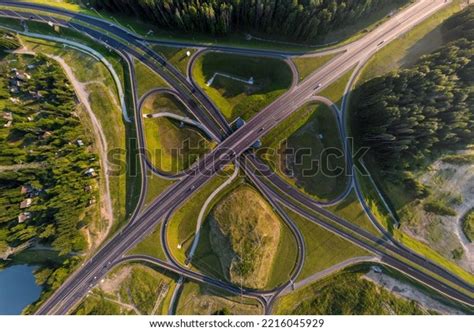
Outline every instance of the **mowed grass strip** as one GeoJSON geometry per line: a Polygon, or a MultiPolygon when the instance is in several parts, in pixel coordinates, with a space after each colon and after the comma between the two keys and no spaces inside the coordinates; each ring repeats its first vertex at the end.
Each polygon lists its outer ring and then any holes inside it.
{"type": "Polygon", "coordinates": [[[183,48],[175,47],[160,45],[152,46],[152,49],[157,52],[161,55],[165,57],[169,63],[170,63],[179,70],[182,74],[187,75],[187,68],[189,61],[191,57],[197,50],[193,48],[183,48]]]}
{"type": "Polygon", "coordinates": [[[292,74],[290,69],[284,61],[274,58],[247,56],[215,52],[208,52],[201,55],[196,61],[193,68],[193,77],[198,85],[203,89],[225,116],[227,120],[232,121],[238,117],[248,120],[260,110],[269,104],[288,89],[292,81],[292,74]],[[231,78],[220,76],[215,77],[211,85],[206,86],[216,72],[245,80],[253,78],[254,84],[248,84],[231,78]]]}
{"type": "Polygon", "coordinates": [[[379,236],[380,234],[371,221],[365,212],[360,203],[356,195],[353,190],[347,197],[336,205],[327,207],[327,211],[328,210],[332,212],[338,216],[347,220],[358,226],[363,229],[368,231],[375,235],[379,236]]]}
{"type": "MultiPolygon", "coordinates": [[[[146,147],[149,157],[150,162],[157,168],[165,172],[174,173],[180,172],[188,168],[200,157],[212,149],[213,144],[205,138],[204,134],[197,129],[189,125],[186,125],[177,120],[165,117],[155,118],[148,118],[145,116],[143,120],[146,142],[146,147]]],[[[169,112],[181,114],[185,111],[181,103],[172,95],[166,94],[162,94],[157,96],[149,96],[154,99],[152,105],[152,109],[144,108],[144,114],[151,114],[163,112],[169,112]]]]}
{"type": "Polygon", "coordinates": [[[151,90],[155,88],[164,87],[169,87],[168,85],[162,77],[153,71],[147,66],[140,61],[134,58],[134,64],[137,83],[137,88],[138,98],[142,97],[146,93],[151,90]]]}
{"type": "Polygon", "coordinates": [[[316,94],[327,98],[337,105],[340,109],[342,106],[342,104],[346,87],[353,73],[354,69],[351,69],[344,74],[335,81],[321,91],[316,94]]]}
{"type": "Polygon", "coordinates": [[[297,281],[302,280],[316,273],[324,270],[334,265],[354,257],[363,256],[369,256],[372,254],[367,251],[334,234],[329,231],[297,214],[290,210],[285,208],[287,213],[296,224],[303,234],[305,246],[305,256],[303,268],[299,276],[297,281]]]}
{"type": "Polygon", "coordinates": [[[312,73],[314,72],[339,54],[335,53],[331,54],[316,56],[304,56],[292,57],[291,59],[296,66],[299,74],[299,81],[303,80],[312,73]]]}
{"type": "Polygon", "coordinates": [[[293,180],[298,188],[322,201],[327,201],[335,198],[344,191],[347,179],[345,175],[345,160],[342,143],[340,137],[337,122],[332,110],[324,104],[313,104],[308,106],[314,108],[313,113],[305,124],[294,133],[288,137],[286,147],[293,151],[297,151],[306,149],[309,154],[304,156],[299,160],[297,155],[294,155],[296,159],[291,161],[289,168],[294,174],[293,180]],[[337,154],[331,154],[337,151],[337,154]]]}
{"type": "Polygon", "coordinates": [[[144,202],[144,206],[146,207],[156,198],[167,188],[175,181],[153,174],[149,169],[146,174],[148,183],[147,188],[146,196],[144,202]]]}
{"type": "Polygon", "coordinates": [[[152,233],[149,234],[140,242],[132,249],[129,251],[127,255],[145,255],[155,257],[161,259],[166,260],[166,256],[164,252],[162,247],[161,236],[161,228],[162,222],[155,227],[152,233]]]}

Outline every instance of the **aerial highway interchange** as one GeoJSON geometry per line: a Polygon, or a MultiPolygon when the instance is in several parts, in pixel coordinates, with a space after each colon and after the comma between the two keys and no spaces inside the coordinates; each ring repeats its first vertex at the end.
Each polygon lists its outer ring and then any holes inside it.
{"type": "MultiPolygon", "coordinates": [[[[115,24],[96,17],[71,12],[59,8],[24,2],[0,1],[0,16],[27,21],[51,21],[58,25],[76,30],[106,45],[120,54],[129,65],[131,83],[133,90],[133,116],[137,129],[142,173],[153,167],[147,156],[142,121],[142,103],[146,95],[139,98],[136,87],[136,80],[132,59],[136,58],[161,76],[171,87],[166,90],[176,95],[219,145],[190,168],[178,175],[169,175],[178,180],[158,196],[146,208],[142,205],[147,186],[146,177],[142,178],[142,190],[138,204],[128,223],[110,239],[82,266],[72,274],[62,286],[37,310],[36,314],[68,314],[114,266],[131,261],[140,261],[156,265],[186,278],[205,283],[239,295],[257,299],[262,305],[266,314],[271,314],[274,301],[284,290],[290,290],[298,277],[303,265],[305,252],[304,241],[297,225],[285,211],[284,206],[337,235],[373,253],[380,263],[397,270],[428,287],[467,306],[474,307],[473,286],[444,268],[397,242],[379,223],[366,204],[355,175],[350,143],[346,135],[345,100],[340,111],[335,109],[338,125],[346,156],[349,179],[343,193],[333,201],[319,202],[288,184],[267,166],[250,148],[255,142],[281,123],[308,101],[317,98],[318,90],[329,85],[355,67],[349,85],[353,82],[363,64],[382,47],[402,35],[446,5],[445,0],[421,0],[403,9],[372,31],[355,41],[326,51],[337,55],[302,81],[294,84],[289,90],[254,116],[242,127],[234,131],[220,111],[192,79],[190,74],[186,77],[164,58],[151,49],[150,45],[159,42],[146,39],[115,24]],[[162,226],[162,241],[167,260],[139,255],[124,255],[161,222],[166,225],[171,213],[181,206],[201,187],[229,163],[233,163],[239,166],[253,185],[259,190],[290,229],[296,240],[298,248],[298,257],[289,280],[276,288],[269,290],[255,290],[241,287],[189,269],[175,260],[167,247],[166,236],[166,226],[162,226]],[[323,208],[342,200],[351,190],[355,191],[368,216],[381,235],[377,236],[323,208]]],[[[212,45],[204,48],[201,52],[213,51],[284,58],[293,53],[212,45]]],[[[188,65],[189,73],[197,54],[188,65]]],[[[180,46],[194,46],[187,43],[176,43],[180,46]]],[[[323,101],[336,108],[331,102],[319,97],[323,101]]]]}

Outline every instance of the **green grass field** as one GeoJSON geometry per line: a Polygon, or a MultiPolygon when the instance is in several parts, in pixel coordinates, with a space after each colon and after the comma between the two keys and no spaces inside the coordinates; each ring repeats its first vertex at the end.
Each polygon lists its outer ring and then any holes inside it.
{"type": "Polygon", "coordinates": [[[156,198],[167,188],[175,182],[167,179],[154,174],[149,170],[147,172],[148,183],[146,195],[144,202],[144,207],[146,207],[156,198]]]}
{"type": "Polygon", "coordinates": [[[254,300],[234,295],[212,287],[192,282],[185,282],[177,304],[176,315],[245,315],[262,314],[262,308],[259,303],[254,300]]]}
{"type": "Polygon", "coordinates": [[[309,75],[321,67],[332,59],[339,54],[331,54],[319,56],[303,57],[304,56],[292,57],[292,60],[296,66],[299,74],[299,81],[303,80],[309,75]]]}
{"type": "Polygon", "coordinates": [[[332,233],[327,230],[295,213],[288,209],[285,210],[294,221],[303,234],[305,245],[305,258],[303,268],[298,278],[298,281],[306,278],[315,273],[319,272],[339,263],[354,257],[363,256],[369,256],[372,254],[367,251],[332,233]]]}
{"type": "Polygon", "coordinates": [[[213,52],[209,52],[200,56],[196,61],[193,68],[193,77],[197,83],[214,102],[230,122],[238,117],[248,120],[260,110],[270,103],[283,93],[291,84],[292,78],[291,71],[285,62],[274,58],[254,57],[213,52]],[[234,80],[226,77],[218,76],[215,78],[211,86],[207,86],[208,81],[213,77],[216,72],[247,80],[253,77],[254,81],[253,85],[234,80]]]}
{"type": "Polygon", "coordinates": [[[356,194],[352,191],[346,198],[339,203],[333,206],[327,207],[327,209],[335,214],[372,233],[376,235],[381,235],[378,231],[374,226],[366,214],[357,198],[356,194]]]}
{"type": "Polygon", "coordinates": [[[182,48],[172,47],[160,45],[156,45],[151,48],[166,58],[169,62],[186,76],[187,74],[187,68],[189,61],[190,57],[197,51],[193,48],[182,48]],[[187,52],[189,52],[189,56],[188,57],[187,52]]]}
{"type": "Polygon", "coordinates": [[[316,94],[327,98],[337,105],[341,109],[342,105],[345,89],[353,73],[354,69],[350,70],[340,77],[337,80],[321,91],[316,94]]]}
{"type": "MultiPolygon", "coordinates": [[[[144,117],[143,120],[147,150],[150,162],[156,167],[164,172],[175,173],[180,172],[188,168],[200,157],[212,149],[213,143],[208,141],[202,132],[192,126],[182,125],[178,120],[163,117],[159,118],[148,118],[144,117]]],[[[183,105],[174,96],[165,94],[151,95],[152,101],[150,106],[145,106],[143,110],[143,115],[164,112],[169,112],[182,114],[186,111],[183,105]]]]}
{"type": "Polygon", "coordinates": [[[265,148],[261,150],[262,156],[270,165],[276,171],[292,185],[321,201],[328,201],[333,199],[343,192],[346,184],[344,155],[338,127],[333,111],[324,104],[316,103],[311,103],[304,106],[292,115],[263,138],[262,142],[265,148]],[[285,153],[289,154],[285,163],[285,153]]]}
{"type": "Polygon", "coordinates": [[[135,59],[134,64],[136,74],[137,82],[137,93],[139,98],[143,96],[147,92],[155,88],[164,87],[169,87],[167,83],[163,79],[163,78],[156,73],[151,70],[151,69],[141,62],[135,59]]]}
{"type": "Polygon", "coordinates": [[[289,167],[294,173],[294,179],[296,186],[300,188],[307,193],[323,201],[331,200],[338,196],[343,191],[346,184],[345,169],[345,163],[342,144],[336,120],[332,110],[323,104],[308,105],[314,109],[312,114],[306,123],[290,136],[287,139],[287,148],[297,151],[301,149],[308,149],[309,155],[302,160],[301,164],[290,165],[289,167]],[[339,154],[335,155],[331,155],[332,152],[337,150],[339,154]],[[315,165],[318,160],[319,164],[315,165]]]}
{"type": "Polygon", "coordinates": [[[127,255],[146,255],[154,257],[161,259],[166,260],[166,257],[162,247],[161,238],[161,223],[155,227],[152,233],[149,234],[140,242],[132,249],[128,251],[127,255]]]}
{"type": "Polygon", "coordinates": [[[324,279],[280,298],[277,302],[273,311],[276,314],[287,315],[385,315],[389,314],[402,315],[408,315],[427,314],[426,310],[413,301],[405,299],[362,277],[367,271],[367,267],[359,266],[360,267],[349,268],[337,274],[324,279]]]}

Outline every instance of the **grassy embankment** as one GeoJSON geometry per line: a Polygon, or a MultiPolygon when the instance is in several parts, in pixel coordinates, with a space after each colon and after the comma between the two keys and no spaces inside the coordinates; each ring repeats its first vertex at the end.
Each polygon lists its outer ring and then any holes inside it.
{"type": "Polygon", "coordinates": [[[318,56],[309,56],[311,57],[297,56],[290,58],[294,63],[298,71],[299,77],[299,81],[303,80],[312,73],[314,72],[325,64],[338,55],[337,53],[335,54],[330,54],[318,56]]]}
{"type": "Polygon", "coordinates": [[[177,303],[176,315],[247,315],[262,314],[262,308],[260,304],[254,300],[234,295],[212,287],[192,282],[185,282],[177,303]]]}
{"type": "Polygon", "coordinates": [[[146,93],[151,90],[155,88],[165,87],[165,88],[169,87],[167,83],[163,80],[163,78],[156,73],[151,70],[151,69],[141,62],[135,59],[134,62],[135,71],[137,83],[137,90],[138,98],[140,98],[146,93]]]}
{"type": "Polygon", "coordinates": [[[321,201],[330,201],[342,193],[346,185],[345,168],[343,149],[336,120],[332,110],[322,103],[310,103],[301,108],[263,138],[263,145],[269,149],[262,149],[270,154],[262,155],[279,175],[284,178],[292,185],[321,201]],[[300,154],[301,150],[305,151],[304,155],[300,154]],[[331,154],[335,151],[341,155],[331,154]]]}
{"type": "Polygon", "coordinates": [[[227,120],[232,121],[239,117],[247,120],[286,91],[291,84],[292,75],[288,65],[279,59],[229,54],[225,53],[209,52],[201,55],[196,61],[193,68],[193,77],[198,85],[203,89],[225,116],[227,120]],[[252,76],[254,84],[249,84],[226,77],[216,76],[211,85],[206,86],[215,73],[227,74],[248,81],[252,76]]]}
{"type": "MultiPolygon", "coordinates": [[[[157,118],[149,118],[143,117],[146,145],[150,161],[156,168],[166,172],[174,173],[183,171],[188,168],[200,157],[212,149],[213,143],[207,140],[204,134],[194,127],[186,125],[182,125],[179,121],[172,119],[163,117],[157,118]]],[[[165,112],[169,112],[181,115],[189,116],[185,107],[177,98],[172,95],[166,94],[149,95],[150,101],[146,101],[142,111],[144,115],[165,112]]]]}
{"type": "Polygon", "coordinates": [[[162,222],[155,227],[152,233],[149,234],[140,242],[132,249],[128,251],[127,255],[146,255],[154,257],[165,260],[166,258],[165,254],[162,247],[161,236],[161,230],[162,222]]]}
{"type": "Polygon", "coordinates": [[[222,198],[213,209],[208,217],[210,229],[210,238],[211,248],[218,257],[222,271],[226,279],[236,284],[254,288],[271,288],[289,279],[293,267],[296,261],[296,247],[295,240],[286,225],[280,221],[276,214],[258,192],[249,186],[240,186],[222,198]]]}
{"type": "Polygon", "coordinates": [[[313,274],[324,270],[334,265],[354,257],[363,256],[371,256],[369,252],[332,233],[318,225],[308,220],[288,209],[285,210],[294,221],[303,234],[305,246],[305,256],[303,268],[298,278],[298,281],[305,279],[313,274]]]}
{"type": "MultiPolygon", "coordinates": [[[[374,55],[364,68],[358,80],[357,85],[393,70],[414,64],[421,55],[430,53],[450,40],[443,35],[442,23],[456,12],[460,11],[462,1],[455,1],[426,20],[404,35],[387,45],[374,55]]],[[[432,260],[447,269],[472,283],[474,282],[474,276],[460,267],[454,262],[441,255],[431,247],[396,228],[394,222],[377,191],[368,177],[359,175],[358,178],[368,204],[379,221],[391,232],[395,239],[417,252],[432,260]]],[[[400,185],[394,185],[387,176],[381,175],[376,164],[368,157],[365,162],[379,188],[393,211],[397,212],[410,201],[412,201],[413,192],[408,191],[400,185]]]]}
{"type": "Polygon", "coordinates": [[[168,308],[176,283],[176,276],[168,272],[146,265],[133,263],[131,264],[123,265],[112,271],[97,288],[93,289],[91,294],[86,297],[75,310],[73,314],[82,315],[105,315],[134,314],[163,315],[167,314],[168,308]]]}
{"type": "Polygon", "coordinates": [[[341,109],[342,105],[344,94],[346,87],[353,73],[354,69],[351,69],[331,84],[316,94],[327,98],[337,105],[341,109]]]}
{"type": "Polygon", "coordinates": [[[168,62],[178,69],[183,75],[187,76],[187,67],[190,59],[192,55],[196,52],[196,48],[183,48],[173,47],[161,45],[156,45],[151,48],[166,58],[168,62]],[[186,54],[189,50],[189,56],[186,54]]]}
{"type": "Polygon", "coordinates": [[[416,302],[402,298],[390,292],[382,287],[363,277],[367,270],[367,267],[361,266],[345,269],[345,270],[280,298],[277,302],[274,309],[274,314],[307,315],[384,315],[390,314],[403,315],[407,315],[426,314],[426,310],[421,308],[416,302]]]}

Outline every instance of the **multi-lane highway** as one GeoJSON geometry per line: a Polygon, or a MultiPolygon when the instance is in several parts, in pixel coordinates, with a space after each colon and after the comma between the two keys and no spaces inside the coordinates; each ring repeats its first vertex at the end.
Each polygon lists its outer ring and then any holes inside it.
{"type": "MultiPolygon", "coordinates": [[[[38,314],[65,314],[107,273],[110,267],[123,260],[123,254],[137,243],[159,222],[172,210],[184,203],[195,191],[226,164],[234,161],[258,139],[284,120],[310,98],[315,92],[317,86],[325,87],[376,51],[379,47],[407,31],[440,8],[445,4],[444,0],[421,0],[399,13],[359,40],[343,47],[343,52],[253,117],[248,123],[232,134],[223,116],[202,92],[162,58],[150,49],[139,39],[125,30],[105,21],[85,15],[67,12],[61,9],[26,3],[0,2],[10,8],[0,10],[0,15],[26,19],[36,18],[48,20],[49,15],[56,14],[75,19],[71,20],[54,17],[55,21],[65,26],[70,26],[108,45],[112,48],[132,55],[160,74],[180,95],[197,120],[214,133],[220,144],[196,164],[177,182],[156,198],[146,210],[137,214],[131,222],[111,239],[81,268],[72,275],[38,310],[38,314]],[[43,11],[30,14],[31,9],[43,11]]],[[[350,223],[331,214],[324,215],[324,209],[317,210],[326,220],[295,204],[292,209],[343,237],[381,256],[383,261],[442,293],[464,303],[472,305],[472,298],[459,288],[472,292],[472,286],[438,266],[388,241],[373,237],[350,223]],[[428,272],[413,268],[407,261],[428,270],[428,272]]],[[[261,180],[254,175],[259,169],[252,166],[256,160],[246,166],[246,172],[269,199],[286,200],[265,185],[260,186],[261,180]]],[[[246,294],[257,298],[263,294],[258,291],[245,289],[246,294]]],[[[185,275],[184,270],[177,267],[176,272],[185,275]]],[[[139,135],[143,135],[137,123],[139,135]]],[[[315,208],[314,202],[308,202],[315,208]]],[[[215,286],[222,286],[213,281],[215,286]]]]}

